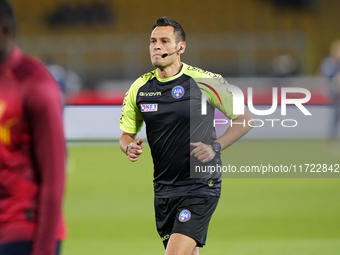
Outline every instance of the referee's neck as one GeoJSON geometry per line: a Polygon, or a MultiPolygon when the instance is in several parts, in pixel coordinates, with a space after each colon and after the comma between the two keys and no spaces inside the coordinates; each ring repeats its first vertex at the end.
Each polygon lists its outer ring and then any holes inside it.
{"type": "Polygon", "coordinates": [[[181,70],[182,66],[182,63],[177,61],[172,64],[173,65],[168,66],[163,69],[157,68],[158,76],[159,78],[164,79],[177,75],[181,70]]]}

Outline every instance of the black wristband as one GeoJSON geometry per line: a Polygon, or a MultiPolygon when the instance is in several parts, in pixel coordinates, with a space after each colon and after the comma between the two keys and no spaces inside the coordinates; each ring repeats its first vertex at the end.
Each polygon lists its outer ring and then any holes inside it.
{"type": "Polygon", "coordinates": [[[128,151],[130,146],[129,144],[126,149],[126,155],[128,155],[128,151]]]}

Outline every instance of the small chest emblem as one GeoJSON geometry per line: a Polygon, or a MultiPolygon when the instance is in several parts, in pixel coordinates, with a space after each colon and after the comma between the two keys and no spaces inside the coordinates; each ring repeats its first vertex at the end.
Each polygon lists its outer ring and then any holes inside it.
{"type": "Polygon", "coordinates": [[[176,86],[172,89],[172,95],[175,99],[179,99],[180,98],[184,95],[185,91],[183,87],[178,85],[176,86]]]}
{"type": "Polygon", "coordinates": [[[140,105],[141,111],[142,112],[153,112],[158,111],[158,104],[142,104],[140,105]]]}

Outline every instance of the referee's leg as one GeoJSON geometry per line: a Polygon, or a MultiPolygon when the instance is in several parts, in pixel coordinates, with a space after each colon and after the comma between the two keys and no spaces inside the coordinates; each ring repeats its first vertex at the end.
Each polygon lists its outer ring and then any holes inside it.
{"type": "Polygon", "coordinates": [[[167,245],[165,255],[199,255],[199,248],[195,246],[197,245],[195,240],[185,235],[179,233],[176,233],[172,234],[167,245]]]}

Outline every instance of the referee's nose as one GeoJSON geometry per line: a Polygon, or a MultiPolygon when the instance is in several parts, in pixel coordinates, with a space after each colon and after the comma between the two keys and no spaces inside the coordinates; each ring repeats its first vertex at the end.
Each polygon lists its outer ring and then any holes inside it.
{"type": "Polygon", "coordinates": [[[156,42],[153,47],[154,52],[155,51],[157,51],[161,50],[161,47],[159,42],[156,42]]]}

